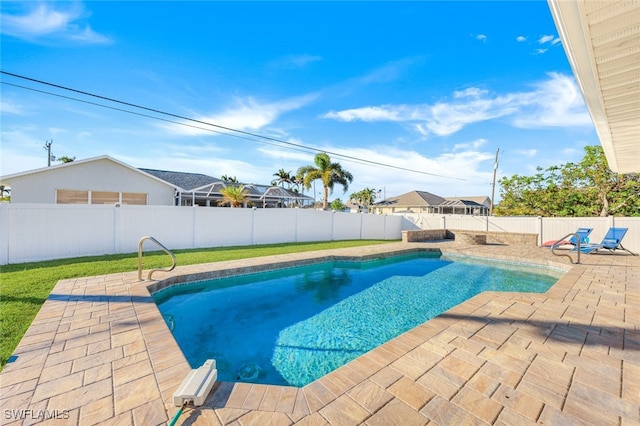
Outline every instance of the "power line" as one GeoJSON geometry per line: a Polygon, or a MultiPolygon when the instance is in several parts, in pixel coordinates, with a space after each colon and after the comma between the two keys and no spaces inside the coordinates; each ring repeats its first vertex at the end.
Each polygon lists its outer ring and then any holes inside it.
{"type": "MultiPolygon", "coordinates": [[[[357,162],[361,164],[367,164],[438,177],[442,178],[466,181],[466,179],[441,175],[364,159],[291,142],[272,137],[232,128],[172,113],[92,93],[60,85],[29,77],[1,70],[2,74],[67,91],[139,109],[150,112],[224,130],[227,132],[217,131],[213,132],[237,137],[239,135],[249,136],[253,139],[245,138],[252,141],[274,145],[264,141],[278,142],[279,146],[286,145],[286,148],[294,147],[299,150],[303,149],[308,151],[323,152],[341,158],[357,162]]],[[[105,105],[64,96],[39,90],[4,82],[1,83],[8,85],[73,100],[132,114],[197,128],[203,130],[209,130],[195,126],[168,120],[119,108],[116,108],[105,105]]]]}
{"type": "MultiPolygon", "coordinates": [[[[156,120],[209,132],[268,145],[307,153],[308,151],[317,152],[315,148],[285,146],[274,142],[270,142],[242,135],[230,133],[186,123],[167,119],[151,115],[111,106],[89,101],[68,96],[20,85],[14,83],[0,82],[2,84],[18,88],[48,95],[100,107],[156,120]]],[[[346,160],[355,163],[368,165],[366,160],[356,159],[348,159],[346,160]]],[[[335,153],[334,156],[340,157],[343,155],[335,153]]],[[[396,167],[390,165],[387,167],[396,167]]]]}
{"type": "MultiPolygon", "coordinates": [[[[89,101],[55,93],[29,87],[7,82],[0,82],[2,84],[22,89],[44,94],[65,99],[87,104],[130,114],[162,121],[169,123],[197,129],[228,136],[276,146],[281,146],[274,143],[269,143],[245,136],[235,134],[198,126],[182,122],[166,119],[160,117],[111,106],[89,101]]],[[[310,147],[309,150],[313,150],[310,147]]]]}

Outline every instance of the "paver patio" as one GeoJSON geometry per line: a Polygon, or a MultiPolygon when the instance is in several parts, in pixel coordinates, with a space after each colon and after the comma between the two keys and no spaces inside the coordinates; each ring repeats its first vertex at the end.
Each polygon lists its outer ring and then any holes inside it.
{"type": "MultiPolygon", "coordinates": [[[[571,266],[566,258],[553,257],[548,249],[520,246],[464,246],[449,242],[431,243],[400,243],[180,267],[170,273],[155,273],[155,279],[184,276],[195,278],[206,272],[250,267],[257,271],[272,263],[304,262],[333,255],[358,256],[420,248],[440,248],[444,252],[556,265],[569,271],[545,294],[485,292],[405,333],[303,388],[218,382],[203,407],[185,409],[177,424],[292,425],[392,425],[477,425],[575,424],[640,425],[640,258],[626,255],[583,255],[581,265],[571,266]]],[[[59,281],[15,351],[16,358],[0,374],[0,402],[3,424],[142,425],[164,425],[177,411],[172,402],[173,393],[191,368],[173,338],[148,291],[149,282],[137,283],[136,272],[59,281]]]]}

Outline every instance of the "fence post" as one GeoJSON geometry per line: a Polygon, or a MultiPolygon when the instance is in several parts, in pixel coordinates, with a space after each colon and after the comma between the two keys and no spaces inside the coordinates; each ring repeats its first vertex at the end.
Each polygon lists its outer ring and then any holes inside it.
{"type": "Polygon", "coordinates": [[[541,246],[543,241],[543,219],[540,215],[536,218],[538,219],[537,223],[538,239],[538,245],[541,246]]]}
{"type": "Polygon", "coordinates": [[[251,245],[255,245],[255,217],[257,209],[256,207],[252,207],[251,226],[251,245]]]}
{"type": "Polygon", "coordinates": [[[10,208],[10,203],[6,202],[0,202],[0,265],[5,265],[9,263],[10,258],[9,249],[9,230],[10,220],[9,216],[10,208]]]}
{"type": "Polygon", "coordinates": [[[113,249],[112,254],[120,254],[121,250],[121,212],[122,208],[120,203],[115,203],[113,211],[113,249]]]}
{"type": "Polygon", "coordinates": [[[331,224],[330,241],[334,241],[335,240],[334,235],[334,228],[335,216],[335,212],[333,209],[330,214],[331,214],[331,224]]]}
{"type": "Polygon", "coordinates": [[[383,234],[383,239],[385,240],[389,239],[387,233],[388,225],[387,227],[388,217],[386,213],[384,215],[383,234]]]}

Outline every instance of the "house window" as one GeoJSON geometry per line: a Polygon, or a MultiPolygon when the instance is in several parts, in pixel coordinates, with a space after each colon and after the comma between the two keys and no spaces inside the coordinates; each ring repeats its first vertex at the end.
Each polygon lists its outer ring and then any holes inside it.
{"type": "Polygon", "coordinates": [[[147,194],[141,193],[122,193],[122,204],[129,205],[147,205],[147,194]]]}
{"type": "Polygon", "coordinates": [[[59,189],[56,192],[56,204],[101,204],[112,205],[118,203],[129,205],[147,205],[147,194],[143,193],[127,193],[103,191],[90,191],[59,189]]]}
{"type": "Polygon", "coordinates": [[[88,191],[68,190],[56,190],[56,204],[88,204],[89,196],[88,191]]]}
{"type": "Polygon", "coordinates": [[[95,191],[91,191],[91,204],[114,204],[119,202],[119,193],[117,192],[95,191]]]}

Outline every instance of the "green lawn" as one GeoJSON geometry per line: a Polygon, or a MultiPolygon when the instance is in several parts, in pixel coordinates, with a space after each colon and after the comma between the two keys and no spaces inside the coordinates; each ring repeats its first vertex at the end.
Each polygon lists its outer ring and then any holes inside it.
{"type": "MultiPolygon", "coordinates": [[[[56,283],[62,279],[100,275],[137,270],[137,253],[121,255],[109,255],[7,265],[0,267],[0,368],[4,367],[12,353],[56,283]]],[[[178,265],[186,265],[308,251],[387,243],[391,241],[371,240],[350,240],[342,241],[246,246],[174,251],[178,265]]],[[[170,266],[170,258],[164,252],[149,252],[144,254],[144,269],[170,266]]]]}

